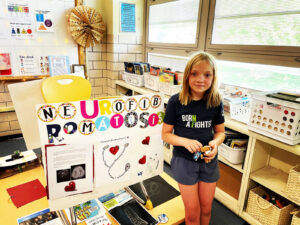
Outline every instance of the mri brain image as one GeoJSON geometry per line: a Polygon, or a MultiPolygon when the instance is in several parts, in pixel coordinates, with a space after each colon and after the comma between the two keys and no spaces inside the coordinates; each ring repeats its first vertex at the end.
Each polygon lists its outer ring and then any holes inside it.
{"type": "Polygon", "coordinates": [[[85,178],[85,164],[80,164],[82,165],[75,165],[71,167],[71,179],[80,179],[85,178]]]}

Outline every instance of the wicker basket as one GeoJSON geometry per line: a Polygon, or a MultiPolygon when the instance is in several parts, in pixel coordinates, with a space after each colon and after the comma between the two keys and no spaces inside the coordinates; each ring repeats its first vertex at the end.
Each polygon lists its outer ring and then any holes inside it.
{"type": "Polygon", "coordinates": [[[286,225],[290,224],[292,216],[290,213],[293,210],[294,206],[290,204],[282,208],[281,209],[274,205],[268,201],[262,198],[263,195],[267,194],[267,191],[265,190],[260,186],[258,186],[251,190],[250,190],[246,212],[253,217],[259,221],[263,224],[268,225],[286,225]]]}
{"type": "Polygon", "coordinates": [[[286,188],[287,195],[294,199],[298,201],[300,201],[300,164],[299,164],[294,167],[291,168],[290,171],[287,184],[287,190],[286,188]]]}
{"type": "Polygon", "coordinates": [[[291,225],[300,225],[300,211],[297,212],[297,213],[293,215],[291,225]]]}

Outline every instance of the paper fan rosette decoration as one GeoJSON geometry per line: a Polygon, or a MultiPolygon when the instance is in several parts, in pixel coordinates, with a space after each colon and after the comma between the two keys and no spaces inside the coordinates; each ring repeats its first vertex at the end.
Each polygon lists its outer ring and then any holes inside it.
{"type": "Polygon", "coordinates": [[[69,18],[69,28],[71,35],[76,42],[80,45],[84,47],[90,47],[101,41],[104,36],[105,28],[102,18],[101,14],[94,9],[89,7],[80,5],[72,9],[69,18]]]}

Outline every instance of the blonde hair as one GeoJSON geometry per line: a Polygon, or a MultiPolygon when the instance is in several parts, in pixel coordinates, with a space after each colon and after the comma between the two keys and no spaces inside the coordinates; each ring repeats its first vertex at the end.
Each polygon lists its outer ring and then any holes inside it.
{"type": "Polygon", "coordinates": [[[212,67],[213,71],[213,80],[211,86],[205,93],[203,98],[206,102],[207,104],[207,108],[214,107],[218,106],[221,102],[221,98],[219,93],[218,90],[218,78],[216,68],[216,64],[215,60],[213,56],[205,52],[199,52],[191,56],[191,57],[188,61],[184,71],[183,81],[181,93],[180,91],[179,95],[179,99],[182,105],[186,105],[192,101],[192,97],[191,92],[189,85],[189,76],[194,65],[204,61],[206,62],[212,67]]]}

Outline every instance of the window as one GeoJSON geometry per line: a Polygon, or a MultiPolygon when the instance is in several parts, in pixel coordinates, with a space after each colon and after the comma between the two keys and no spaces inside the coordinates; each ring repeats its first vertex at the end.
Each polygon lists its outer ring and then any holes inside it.
{"type": "Polygon", "coordinates": [[[175,70],[183,71],[188,56],[198,51],[205,51],[214,55],[217,60],[221,82],[227,84],[259,90],[270,90],[287,89],[298,90],[300,85],[300,39],[300,0],[255,0],[209,0],[205,1],[181,0],[147,0],[148,23],[147,30],[146,54],[149,63],[169,67],[175,70]]]}
{"type": "Polygon", "coordinates": [[[222,84],[226,84],[238,86],[256,90],[265,91],[280,90],[299,91],[300,83],[300,69],[296,68],[276,66],[254,64],[250,63],[240,63],[236,62],[224,61],[217,60],[218,70],[219,79],[222,84]]]}
{"type": "Polygon", "coordinates": [[[197,41],[197,24],[198,18],[199,0],[177,0],[179,1],[164,2],[160,1],[154,2],[155,4],[149,6],[148,33],[148,42],[152,43],[177,44],[185,44],[196,45],[197,41]]]}
{"type": "Polygon", "coordinates": [[[187,61],[188,59],[187,57],[183,57],[179,56],[162,54],[153,53],[149,53],[148,56],[148,63],[150,63],[150,65],[156,65],[164,67],[170,68],[174,71],[179,71],[183,72],[187,61]]]}
{"type": "Polygon", "coordinates": [[[258,0],[254,1],[236,0],[216,0],[211,44],[244,45],[255,45],[278,46],[300,46],[300,0],[294,0],[287,1],[283,0],[258,0]]]}
{"type": "Polygon", "coordinates": [[[243,54],[247,53],[254,54],[290,56],[288,60],[292,60],[294,65],[299,65],[299,60],[300,44],[300,4],[299,0],[292,0],[288,1],[280,0],[267,0],[269,1],[259,0],[254,1],[246,0],[211,0],[208,29],[207,33],[206,48],[207,51],[219,51],[224,52],[228,50],[243,54]]]}
{"type": "MultiPolygon", "coordinates": [[[[264,65],[249,63],[242,63],[231,61],[216,60],[218,69],[219,83],[224,84],[233,85],[260,91],[285,90],[294,91],[298,91],[300,84],[300,69],[296,68],[279,66],[264,65]]],[[[158,65],[164,67],[170,67],[174,71],[179,71],[183,72],[187,61],[189,57],[182,56],[165,54],[157,53],[148,53],[148,62],[152,65],[158,65]]]]}

